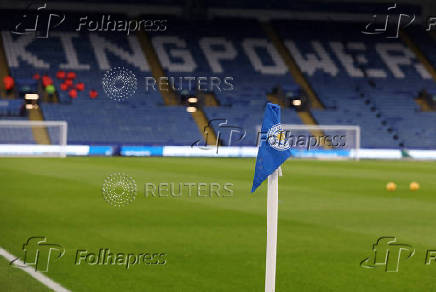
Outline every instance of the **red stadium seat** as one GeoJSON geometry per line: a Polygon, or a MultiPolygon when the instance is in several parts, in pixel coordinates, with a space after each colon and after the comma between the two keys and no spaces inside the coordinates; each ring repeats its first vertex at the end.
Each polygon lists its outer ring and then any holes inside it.
{"type": "Polygon", "coordinates": [[[53,81],[49,76],[45,75],[42,78],[42,83],[45,88],[47,86],[53,84],[53,81]]]}
{"type": "Polygon", "coordinates": [[[76,89],[71,89],[68,94],[69,94],[70,97],[74,99],[77,98],[78,94],[76,89]]]}
{"type": "Polygon", "coordinates": [[[66,78],[71,79],[75,79],[76,77],[76,73],[74,72],[68,72],[66,76],[66,78]]]}
{"type": "Polygon", "coordinates": [[[66,79],[64,83],[69,87],[72,87],[73,85],[73,80],[71,79],[66,79]]]}
{"type": "Polygon", "coordinates": [[[82,82],[80,82],[76,84],[76,89],[80,91],[83,91],[85,88],[85,84],[82,82]]]}
{"type": "Polygon", "coordinates": [[[59,71],[56,73],[56,77],[59,79],[64,79],[66,77],[66,73],[63,71],[59,71]]]}
{"type": "Polygon", "coordinates": [[[15,85],[14,79],[10,76],[5,76],[3,80],[5,89],[8,90],[12,90],[14,87],[14,83],[15,85]]]}
{"type": "Polygon", "coordinates": [[[91,99],[95,99],[98,95],[98,92],[97,91],[93,89],[94,90],[90,90],[89,95],[91,99]]]}

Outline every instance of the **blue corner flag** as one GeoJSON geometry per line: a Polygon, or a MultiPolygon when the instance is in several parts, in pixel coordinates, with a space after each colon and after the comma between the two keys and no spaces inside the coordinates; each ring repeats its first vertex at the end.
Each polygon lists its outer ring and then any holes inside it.
{"type": "Polygon", "coordinates": [[[280,125],[280,106],[272,103],[268,103],[265,110],[261,133],[263,137],[261,135],[260,145],[257,156],[255,168],[255,173],[251,192],[254,192],[260,184],[284,162],[291,156],[290,146],[285,136],[285,132],[280,125]]]}

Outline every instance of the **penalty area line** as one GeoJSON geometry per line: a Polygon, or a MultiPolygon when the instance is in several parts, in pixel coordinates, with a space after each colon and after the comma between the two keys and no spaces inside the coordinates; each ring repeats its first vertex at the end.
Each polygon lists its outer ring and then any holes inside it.
{"type": "Polygon", "coordinates": [[[24,271],[38,281],[43,284],[47,287],[57,292],[71,292],[58,283],[49,278],[40,272],[35,270],[33,267],[29,266],[24,263],[19,259],[4,249],[0,247],[0,255],[4,257],[9,263],[15,260],[16,265],[14,266],[24,271]]]}

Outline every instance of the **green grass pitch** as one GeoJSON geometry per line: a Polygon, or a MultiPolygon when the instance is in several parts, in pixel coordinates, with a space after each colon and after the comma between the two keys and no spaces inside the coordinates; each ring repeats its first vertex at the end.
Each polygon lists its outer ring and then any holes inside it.
{"type": "MultiPolygon", "coordinates": [[[[250,191],[254,170],[254,159],[178,158],[67,158],[63,159],[13,158],[0,160],[0,246],[16,256],[23,256],[22,244],[29,236],[44,235],[50,243],[61,244],[67,252],[60,260],[51,262],[47,276],[72,291],[264,291],[266,235],[266,182],[252,195],[250,191]],[[148,182],[202,182],[233,183],[233,197],[206,197],[190,196],[153,198],[144,196],[144,185],[148,182]],[[134,265],[127,269],[122,265],[74,265],[74,259],[77,249],[85,249],[93,253],[101,248],[110,248],[111,252],[133,253],[156,252],[166,253],[166,265],[134,265]],[[112,207],[103,200],[101,190],[105,177],[115,172],[121,172],[135,178],[138,189],[136,200],[128,206],[120,208],[112,207]]],[[[436,248],[436,164],[428,162],[398,161],[325,161],[289,160],[283,166],[283,176],[279,181],[279,214],[277,272],[276,291],[436,291],[436,263],[425,265],[425,251],[436,248]],[[416,250],[414,257],[400,261],[399,272],[386,273],[382,267],[367,269],[360,267],[360,261],[372,254],[371,245],[381,236],[396,236],[399,242],[412,245],[416,250]],[[384,191],[387,181],[395,181],[399,187],[395,192],[384,191]],[[410,181],[418,181],[422,188],[415,192],[408,191],[410,181]]],[[[19,269],[10,266],[4,258],[0,256],[0,291],[48,291],[44,286],[19,269]]]]}

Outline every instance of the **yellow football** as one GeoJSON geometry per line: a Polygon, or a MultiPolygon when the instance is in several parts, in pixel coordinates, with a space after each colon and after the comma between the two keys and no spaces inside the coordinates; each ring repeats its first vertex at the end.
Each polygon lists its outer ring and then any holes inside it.
{"type": "Polygon", "coordinates": [[[391,192],[396,190],[397,186],[394,182],[389,182],[388,184],[387,182],[386,189],[386,190],[391,192]]]}
{"type": "Polygon", "coordinates": [[[419,189],[420,187],[419,183],[415,182],[411,182],[409,186],[409,187],[411,191],[415,191],[419,189]]]}

